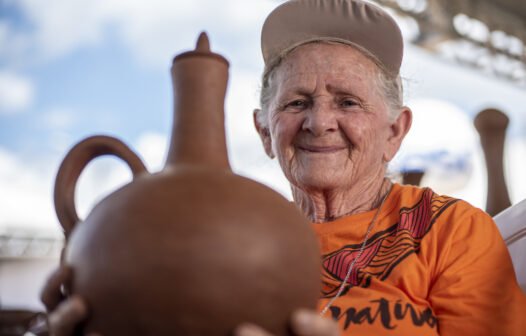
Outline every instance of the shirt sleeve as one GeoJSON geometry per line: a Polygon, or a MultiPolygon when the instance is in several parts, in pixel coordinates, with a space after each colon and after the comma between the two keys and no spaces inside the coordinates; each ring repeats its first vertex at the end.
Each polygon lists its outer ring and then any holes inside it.
{"type": "Polygon", "coordinates": [[[429,294],[429,301],[438,321],[438,330],[441,336],[456,335],[468,336],[473,335],[526,335],[526,298],[517,283],[510,255],[497,227],[490,216],[479,209],[472,208],[459,215],[452,214],[446,217],[448,224],[444,225],[439,238],[437,266],[429,294]]]}

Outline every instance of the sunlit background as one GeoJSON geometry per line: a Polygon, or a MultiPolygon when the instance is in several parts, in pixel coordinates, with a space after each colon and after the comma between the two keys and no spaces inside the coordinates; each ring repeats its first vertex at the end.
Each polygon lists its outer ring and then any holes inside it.
{"type": "MultiPolygon", "coordinates": [[[[44,275],[56,264],[61,245],[61,229],[56,219],[52,201],[54,178],[61,160],[73,144],[89,135],[104,134],[120,137],[144,159],[150,171],[162,170],[172,118],[172,96],[169,69],[173,55],[193,48],[198,33],[204,29],[208,32],[213,50],[225,56],[230,62],[230,78],[226,103],[226,126],[231,166],[235,172],[263,182],[290,198],[289,188],[276,163],[265,156],[252,123],[252,110],[258,106],[259,81],[263,66],[259,43],[260,28],[266,16],[281,0],[194,0],[190,1],[140,0],[0,0],[0,307],[42,309],[36,297],[44,275]],[[16,278],[17,264],[31,263],[34,271],[31,277],[16,278]]],[[[439,192],[462,198],[484,209],[486,194],[486,171],[477,133],[472,125],[474,116],[486,107],[498,108],[510,117],[505,149],[505,169],[511,201],[515,203],[526,198],[526,95],[524,83],[500,78],[487,71],[458,65],[450,57],[455,49],[464,52],[464,57],[478,57],[466,45],[445,46],[441,57],[409,43],[415,38],[418,28],[413,21],[398,17],[406,42],[402,71],[405,87],[405,101],[414,111],[414,125],[399,154],[390,167],[393,178],[398,179],[401,170],[426,169],[422,183],[439,192]]],[[[81,177],[77,188],[76,203],[81,217],[85,216],[96,202],[120,185],[131,180],[131,174],[125,164],[116,159],[103,157],[90,164],[81,177]]],[[[466,16],[456,18],[456,29],[484,35],[484,29],[466,16]]]]}

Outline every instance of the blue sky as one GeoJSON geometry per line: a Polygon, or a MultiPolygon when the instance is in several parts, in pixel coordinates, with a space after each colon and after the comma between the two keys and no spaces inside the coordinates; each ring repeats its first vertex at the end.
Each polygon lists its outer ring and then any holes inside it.
{"type": "MultiPolygon", "coordinates": [[[[53,182],[60,161],[74,143],[91,134],[109,134],[122,139],[142,156],[151,170],[156,171],[162,166],[171,125],[172,96],[169,69],[173,55],[193,48],[198,33],[203,29],[209,33],[213,50],[224,55],[231,63],[228,95],[226,103],[227,131],[231,164],[236,172],[267,183],[288,196],[288,188],[276,164],[264,155],[253,127],[251,112],[258,104],[259,77],[263,67],[259,47],[260,28],[265,15],[281,1],[267,0],[124,1],[114,0],[0,0],[0,229],[28,228],[58,232],[52,201],[53,182]]],[[[415,111],[415,126],[395,166],[405,162],[404,155],[441,150],[439,143],[446,142],[452,158],[468,158],[468,168],[457,172],[434,171],[426,182],[434,188],[464,198],[478,206],[483,206],[485,185],[483,164],[475,133],[470,127],[471,119],[482,108],[492,106],[501,108],[513,119],[507,149],[510,158],[507,162],[512,199],[515,203],[526,196],[526,179],[521,177],[526,155],[525,134],[525,89],[457,65],[407,44],[402,74],[406,79],[406,101],[415,111]]],[[[77,206],[84,216],[95,201],[131,178],[127,168],[116,159],[102,158],[91,164],[81,177],[77,192],[77,206]]],[[[407,37],[411,33],[408,27],[402,28],[407,37]]]]}

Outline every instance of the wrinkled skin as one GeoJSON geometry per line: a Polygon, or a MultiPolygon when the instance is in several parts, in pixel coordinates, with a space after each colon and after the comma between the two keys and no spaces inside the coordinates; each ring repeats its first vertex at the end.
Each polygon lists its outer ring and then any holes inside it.
{"type": "Polygon", "coordinates": [[[377,85],[376,66],[371,60],[351,47],[341,44],[311,43],[299,47],[286,57],[275,71],[272,82],[274,92],[264,124],[258,121],[259,110],[255,110],[255,122],[266,152],[271,157],[277,157],[285,175],[291,184],[295,201],[312,221],[323,222],[350,214],[374,209],[390,187],[390,182],[384,179],[386,165],[395,155],[411,123],[411,112],[406,106],[397,111],[389,111],[381,90],[377,85]]]}

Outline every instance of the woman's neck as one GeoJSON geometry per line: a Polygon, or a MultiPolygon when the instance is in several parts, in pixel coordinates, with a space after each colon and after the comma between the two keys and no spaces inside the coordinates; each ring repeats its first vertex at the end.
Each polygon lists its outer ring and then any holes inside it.
{"type": "Polygon", "coordinates": [[[389,191],[391,187],[392,183],[389,179],[385,178],[376,179],[345,189],[314,191],[310,190],[306,191],[292,185],[292,191],[295,203],[299,206],[302,212],[313,222],[321,223],[329,221],[349,215],[369,211],[378,207],[382,200],[389,191]]]}

